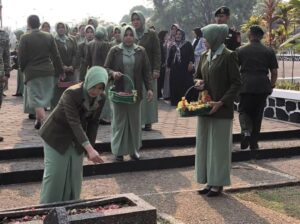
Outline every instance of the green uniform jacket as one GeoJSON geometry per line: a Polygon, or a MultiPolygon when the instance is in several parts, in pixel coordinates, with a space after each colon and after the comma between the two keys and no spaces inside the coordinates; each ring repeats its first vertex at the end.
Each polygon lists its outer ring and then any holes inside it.
{"type": "Polygon", "coordinates": [[[74,70],[76,67],[76,57],[77,45],[75,41],[70,38],[72,37],[68,37],[68,38],[66,41],[66,45],[67,47],[65,48],[64,44],[59,41],[60,40],[55,39],[60,55],[61,59],[62,59],[63,65],[68,66],[73,66],[74,70]]]}
{"type": "Polygon", "coordinates": [[[89,42],[87,48],[87,55],[86,62],[88,67],[97,66],[95,65],[102,66],[103,66],[105,62],[107,55],[111,47],[110,43],[106,41],[92,40],[94,41],[89,42]]]}
{"type": "Polygon", "coordinates": [[[139,45],[145,48],[146,52],[150,62],[151,68],[151,73],[154,70],[160,71],[161,59],[160,45],[159,40],[157,34],[153,31],[151,30],[149,30],[145,32],[142,38],[138,41],[138,45],[139,45]]]}
{"type": "Polygon", "coordinates": [[[97,109],[87,118],[86,115],[87,112],[84,106],[84,94],[83,90],[82,83],[79,83],[67,89],[63,94],[58,104],[54,110],[49,116],[39,131],[39,133],[43,140],[49,145],[63,154],[74,141],[77,149],[81,154],[84,149],[82,146],[82,144],[88,141],[93,145],[95,143],[99,121],[101,112],[106,98],[104,94],[102,98],[98,103],[99,105],[97,109]]]}
{"type": "Polygon", "coordinates": [[[76,57],[76,67],[80,69],[80,81],[84,81],[84,78],[86,74],[87,70],[87,65],[86,61],[87,57],[87,49],[88,43],[84,42],[82,42],[78,45],[76,57]]]}
{"type": "MultiPolygon", "coordinates": [[[[150,67],[149,60],[146,53],[144,48],[140,46],[139,46],[134,50],[136,51],[135,56],[134,75],[133,73],[134,79],[134,84],[138,94],[138,98],[142,100],[142,96],[143,84],[144,83],[146,90],[152,90],[152,80],[152,76],[150,73],[150,67]]],[[[112,48],[111,48],[106,59],[104,67],[108,69],[109,79],[112,79],[112,74],[115,70],[119,72],[124,73],[123,55],[122,51],[124,50],[119,47],[120,46],[116,46],[112,48]]],[[[119,80],[115,81],[116,90],[120,91],[124,91],[123,85],[124,85],[123,81],[123,77],[119,80]]]]}
{"type": "Polygon", "coordinates": [[[205,83],[205,89],[207,89],[213,101],[222,101],[224,104],[217,112],[211,115],[211,117],[233,119],[233,103],[240,88],[241,84],[238,61],[236,53],[229,50],[225,48],[222,53],[216,59],[212,60],[210,68],[207,59],[208,55],[208,51],[202,54],[199,65],[196,72],[195,77],[197,79],[203,79],[205,83]]]}
{"type": "Polygon", "coordinates": [[[62,63],[54,38],[51,34],[37,30],[33,30],[32,32],[22,35],[20,42],[18,54],[19,62],[21,71],[25,73],[25,83],[28,81],[37,77],[54,76],[55,72],[54,70],[54,66],[60,74],[63,73],[63,67],[62,63]]]}

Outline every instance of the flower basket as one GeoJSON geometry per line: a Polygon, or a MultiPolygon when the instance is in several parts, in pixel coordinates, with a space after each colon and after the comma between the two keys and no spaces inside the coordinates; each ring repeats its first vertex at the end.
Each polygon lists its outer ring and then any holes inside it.
{"type": "Polygon", "coordinates": [[[132,104],[136,103],[137,99],[137,90],[134,89],[134,84],[131,78],[127,75],[122,74],[124,75],[123,76],[127,78],[130,82],[132,86],[132,88],[131,92],[117,92],[115,89],[115,85],[112,85],[109,90],[108,92],[108,96],[111,101],[115,103],[132,104]]]}
{"type": "Polygon", "coordinates": [[[185,117],[202,116],[208,115],[212,108],[212,107],[209,103],[210,100],[211,102],[211,99],[206,90],[201,93],[201,100],[194,102],[190,102],[190,103],[186,100],[186,96],[189,92],[190,90],[194,88],[194,85],[187,90],[187,91],[181,101],[179,101],[176,109],[181,117],[185,117]]]}

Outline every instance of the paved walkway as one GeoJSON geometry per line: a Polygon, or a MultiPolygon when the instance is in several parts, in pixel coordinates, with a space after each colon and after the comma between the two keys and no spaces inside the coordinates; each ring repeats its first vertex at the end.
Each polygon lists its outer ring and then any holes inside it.
{"type": "MultiPolygon", "coordinates": [[[[108,175],[96,176],[84,178],[81,197],[84,199],[124,193],[133,193],[140,196],[158,209],[158,212],[166,213],[171,215],[187,224],[196,224],[204,223],[208,224],[217,223],[235,224],[242,223],[256,224],[261,223],[289,223],[293,224],[300,223],[300,221],[277,212],[238,198],[233,194],[226,194],[218,198],[208,198],[197,194],[197,190],[204,186],[196,183],[194,177],[194,167],[183,168],[164,170],[158,170],[143,172],[136,172],[108,175]]],[[[300,157],[295,157],[287,159],[267,160],[233,163],[231,175],[232,185],[224,190],[247,188],[262,186],[269,186],[287,183],[296,183],[300,181],[300,165],[299,161],[300,157]]],[[[0,186],[0,211],[7,209],[38,204],[41,183],[30,183],[5,186],[0,186]]]]}
{"type": "MultiPolygon", "coordinates": [[[[41,146],[42,144],[41,138],[37,135],[37,131],[33,128],[34,121],[28,119],[26,114],[23,113],[23,105],[21,97],[14,97],[11,95],[15,93],[16,85],[16,72],[13,72],[9,81],[9,90],[6,92],[7,96],[4,100],[0,113],[0,136],[5,137],[4,142],[0,142],[0,149],[8,149],[35,146],[41,146]]],[[[154,130],[150,132],[143,132],[143,139],[150,139],[167,138],[187,136],[195,136],[197,121],[196,117],[190,118],[183,118],[179,117],[174,107],[171,107],[166,101],[159,101],[159,123],[153,125],[154,130]]],[[[264,119],[262,125],[262,132],[290,130],[298,129],[300,125],[291,124],[277,121],[264,119]]],[[[100,126],[98,133],[97,140],[99,142],[110,142],[110,126],[100,126]]],[[[240,129],[237,114],[235,114],[233,129],[233,133],[239,133],[240,129]]]]}

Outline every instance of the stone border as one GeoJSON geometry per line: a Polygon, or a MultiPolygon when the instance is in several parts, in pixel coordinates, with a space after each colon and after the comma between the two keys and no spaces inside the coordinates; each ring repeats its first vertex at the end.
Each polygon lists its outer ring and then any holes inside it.
{"type": "Polygon", "coordinates": [[[264,112],[264,117],[269,118],[300,124],[300,92],[291,90],[274,89],[272,95],[268,97],[266,104],[266,106],[264,112]]]}
{"type": "Polygon", "coordinates": [[[74,201],[67,205],[61,207],[61,203],[52,203],[50,207],[45,208],[35,207],[26,207],[21,210],[20,209],[5,211],[0,212],[0,220],[6,217],[11,218],[19,218],[28,215],[32,216],[49,214],[52,209],[59,207],[68,210],[98,206],[109,203],[116,203],[121,201],[125,201],[131,204],[131,206],[117,209],[113,210],[104,210],[100,212],[79,214],[73,215],[68,215],[68,219],[69,223],[109,223],[113,224],[124,223],[151,224],[156,224],[157,217],[157,213],[156,209],[147,202],[142,199],[134,194],[131,193],[127,194],[122,194],[103,198],[99,199],[94,199],[82,201],[74,201]]]}

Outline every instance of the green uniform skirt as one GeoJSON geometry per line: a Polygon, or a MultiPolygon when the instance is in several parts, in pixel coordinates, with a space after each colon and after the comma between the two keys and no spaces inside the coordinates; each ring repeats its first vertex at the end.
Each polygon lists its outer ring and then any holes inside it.
{"type": "Polygon", "coordinates": [[[141,113],[142,125],[148,124],[152,124],[158,122],[158,109],[157,90],[157,81],[156,79],[152,81],[153,91],[153,100],[149,102],[147,100],[147,92],[145,88],[144,86],[143,88],[143,98],[141,106],[141,113]]]}
{"type": "Polygon", "coordinates": [[[27,114],[35,114],[36,112],[35,113],[35,108],[31,108],[29,105],[28,100],[27,85],[24,85],[24,89],[23,100],[23,105],[24,113],[27,114]]]}
{"type": "MultiPolygon", "coordinates": [[[[103,106],[102,112],[100,118],[100,119],[104,119],[106,121],[111,121],[112,117],[111,101],[110,101],[108,97],[107,97],[105,101],[104,108],[103,106]]],[[[106,95],[108,96],[108,91],[112,84],[110,83],[112,82],[108,82],[107,86],[105,88],[106,95]]]]}
{"type": "Polygon", "coordinates": [[[28,103],[29,108],[44,108],[49,106],[53,94],[54,86],[53,88],[54,83],[53,81],[54,77],[52,76],[47,76],[45,77],[39,77],[28,81],[26,85],[27,85],[26,89],[27,93],[27,97],[28,103]]]}
{"type": "Polygon", "coordinates": [[[231,156],[232,146],[232,119],[221,119],[206,117],[199,117],[198,121],[196,143],[196,156],[195,161],[196,181],[199,183],[206,184],[210,186],[225,186],[230,185],[231,156]]]}
{"type": "Polygon", "coordinates": [[[16,94],[22,94],[23,96],[24,88],[24,76],[23,71],[22,73],[20,69],[18,69],[17,74],[17,87],[16,94]]]}
{"type": "Polygon", "coordinates": [[[61,154],[46,143],[44,141],[44,163],[45,165],[43,179],[40,198],[40,203],[42,204],[72,200],[76,200],[80,199],[81,187],[82,183],[83,163],[84,153],[80,154],[75,149],[74,145],[72,145],[66,150],[65,154],[61,154]]]}
{"type": "Polygon", "coordinates": [[[133,104],[112,103],[113,112],[112,127],[112,138],[111,143],[112,153],[117,156],[128,155],[132,155],[139,150],[142,144],[141,139],[141,106],[140,102],[133,104]]]}

